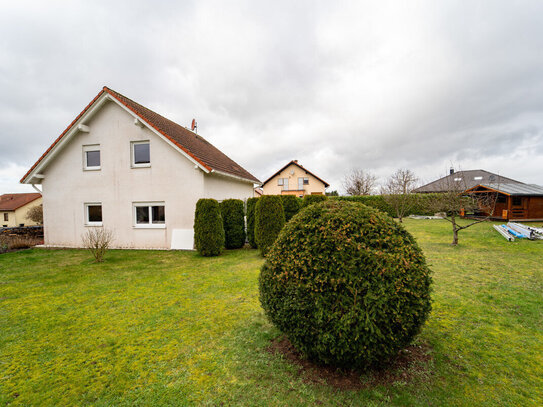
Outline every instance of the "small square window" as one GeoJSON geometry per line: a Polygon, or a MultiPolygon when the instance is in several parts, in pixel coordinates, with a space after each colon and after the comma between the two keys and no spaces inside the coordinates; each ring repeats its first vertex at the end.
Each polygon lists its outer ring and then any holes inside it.
{"type": "Polygon", "coordinates": [[[142,142],[132,142],[132,167],[150,167],[150,145],[149,141],[144,141],[142,142]]]}
{"type": "Polygon", "coordinates": [[[134,211],[134,226],[138,228],[165,228],[165,207],[163,203],[133,203],[134,211]]]}
{"type": "Polygon", "coordinates": [[[88,145],[83,147],[83,168],[86,170],[101,170],[101,154],[99,145],[88,145]]]}
{"type": "Polygon", "coordinates": [[[522,206],[522,197],[517,196],[513,196],[515,197],[512,197],[512,206],[522,206]]]}
{"type": "Polygon", "coordinates": [[[85,224],[89,226],[102,226],[102,207],[101,203],[86,203],[85,206],[85,224]]]}

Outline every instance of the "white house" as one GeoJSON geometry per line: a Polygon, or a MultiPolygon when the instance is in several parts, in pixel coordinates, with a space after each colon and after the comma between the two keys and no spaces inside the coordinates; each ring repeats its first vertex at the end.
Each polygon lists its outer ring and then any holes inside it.
{"type": "Polygon", "coordinates": [[[41,184],[43,199],[45,244],[51,246],[80,247],[82,243],[81,237],[89,227],[106,227],[115,233],[114,247],[122,248],[157,248],[192,249],[195,205],[199,198],[213,198],[219,200],[230,198],[246,199],[253,196],[253,187],[260,181],[200,136],[104,86],[100,92],[53,143],[20,181],[26,184],[41,184]]]}

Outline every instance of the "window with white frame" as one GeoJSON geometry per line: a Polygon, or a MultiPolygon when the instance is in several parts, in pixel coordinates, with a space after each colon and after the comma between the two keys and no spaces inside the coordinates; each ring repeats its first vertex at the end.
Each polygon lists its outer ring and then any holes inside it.
{"type": "Polygon", "coordinates": [[[150,167],[150,141],[140,141],[136,142],[131,142],[131,161],[132,167],[150,167]]]}
{"type": "Polygon", "coordinates": [[[308,185],[309,184],[309,180],[308,177],[299,177],[298,180],[298,189],[301,190],[304,188],[304,185],[308,185]]]}
{"type": "Polygon", "coordinates": [[[288,178],[278,178],[278,186],[282,186],[282,190],[288,190],[289,180],[288,178]]]}
{"type": "Polygon", "coordinates": [[[84,207],[85,213],[85,224],[88,226],[102,226],[102,203],[85,203],[84,207]]]}
{"type": "Polygon", "coordinates": [[[84,145],[83,148],[83,166],[84,170],[101,170],[101,160],[100,145],[84,145]]]}
{"type": "Polygon", "coordinates": [[[133,210],[134,226],[140,228],[165,228],[165,206],[164,202],[139,202],[133,204],[133,210]]]}
{"type": "Polygon", "coordinates": [[[484,178],[481,176],[478,176],[474,177],[474,180],[481,180],[484,178]]]}

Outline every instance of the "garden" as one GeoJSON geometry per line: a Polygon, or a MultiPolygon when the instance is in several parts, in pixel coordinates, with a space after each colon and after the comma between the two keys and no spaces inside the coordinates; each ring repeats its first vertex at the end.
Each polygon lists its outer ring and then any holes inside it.
{"type": "Polygon", "coordinates": [[[326,371],[297,355],[265,314],[259,298],[259,273],[265,261],[259,251],[245,248],[225,250],[218,256],[204,257],[195,252],[128,251],[110,250],[101,264],[94,261],[87,251],[32,249],[0,255],[0,404],[5,405],[244,405],[248,406],[365,405],[484,405],[541,405],[543,401],[543,296],[542,241],[506,241],[493,230],[490,223],[481,223],[463,231],[460,246],[450,246],[450,225],[442,220],[404,220],[404,225],[418,243],[432,272],[432,309],[415,342],[382,369],[353,371],[346,367],[326,371]]]}

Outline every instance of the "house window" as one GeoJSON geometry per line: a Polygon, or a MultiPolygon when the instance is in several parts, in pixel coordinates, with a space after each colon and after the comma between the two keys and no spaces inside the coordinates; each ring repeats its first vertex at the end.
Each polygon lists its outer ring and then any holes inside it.
{"type": "Polygon", "coordinates": [[[289,180],[288,178],[278,178],[278,186],[282,186],[282,190],[288,190],[289,180]]]}
{"type": "Polygon", "coordinates": [[[522,197],[517,196],[513,196],[515,197],[512,197],[512,205],[515,206],[522,206],[522,197]]]}
{"type": "Polygon", "coordinates": [[[100,145],[87,145],[83,147],[83,161],[84,165],[83,166],[84,170],[101,170],[101,166],[100,145]]]}
{"type": "Polygon", "coordinates": [[[507,202],[507,200],[506,195],[500,194],[498,194],[497,201],[497,203],[502,203],[502,204],[507,202]]]}
{"type": "Polygon", "coordinates": [[[85,203],[85,224],[88,226],[102,226],[102,203],[85,203]]]}
{"type": "Polygon", "coordinates": [[[9,221],[9,215],[8,213],[4,213],[3,215],[4,221],[9,221]]]}
{"type": "Polygon", "coordinates": [[[306,177],[299,177],[298,180],[298,189],[301,190],[302,190],[304,185],[308,185],[309,183],[309,179],[306,177]]]}
{"type": "Polygon", "coordinates": [[[457,182],[461,181],[463,179],[461,178],[454,178],[454,181],[457,182]]]}
{"type": "Polygon", "coordinates": [[[474,177],[474,180],[478,181],[476,180],[481,180],[484,178],[481,176],[475,176],[477,177],[474,177]]]}
{"type": "Polygon", "coordinates": [[[150,167],[150,141],[142,141],[140,142],[131,142],[132,167],[150,167]]]}
{"type": "Polygon", "coordinates": [[[165,228],[165,206],[163,202],[159,202],[155,203],[133,203],[134,222],[134,226],[138,228],[165,228]]]}

